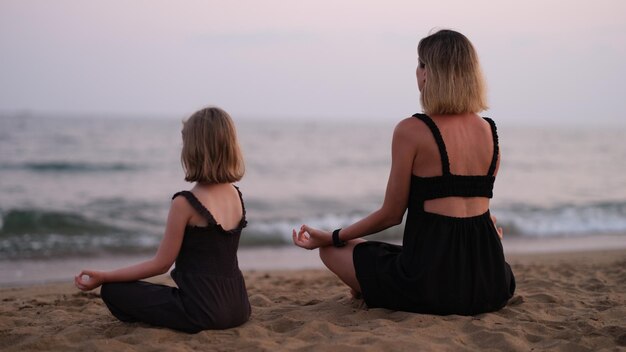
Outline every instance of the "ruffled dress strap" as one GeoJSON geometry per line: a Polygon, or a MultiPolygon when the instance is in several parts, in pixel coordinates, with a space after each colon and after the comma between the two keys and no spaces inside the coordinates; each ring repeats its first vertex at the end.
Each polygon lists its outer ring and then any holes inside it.
{"type": "Polygon", "coordinates": [[[488,176],[493,176],[495,172],[499,153],[499,145],[498,140],[497,129],[495,123],[492,119],[487,117],[483,117],[490,125],[492,133],[493,143],[493,155],[489,170],[488,172],[488,176]]]}
{"type": "Polygon", "coordinates": [[[442,176],[451,175],[450,170],[450,164],[448,156],[446,147],[442,136],[438,128],[435,123],[428,115],[420,113],[413,114],[413,116],[421,120],[428,126],[432,133],[439,149],[442,167],[442,176]]]}
{"type": "Polygon", "coordinates": [[[239,188],[238,186],[234,185],[233,186],[237,191],[240,199],[242,210],[242,217],[240,221],[240,228],[243,228],[247,226],[246,211],[242,193],[239,188]]]}
{"type": "Polygon", "coordinates": [[[190,205],[203,217],[208,221],[209,225],[217,225],[217,223],[213,216],[208,210],[196,197],[192,192],[188,191],[182,191],[173,195],[172,199],[176,198],[177,196],[181,195],[186,198],[190,205]]]}

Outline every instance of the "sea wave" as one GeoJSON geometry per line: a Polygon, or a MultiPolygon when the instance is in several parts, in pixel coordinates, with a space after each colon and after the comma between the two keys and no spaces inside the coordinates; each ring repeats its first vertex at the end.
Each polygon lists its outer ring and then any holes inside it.
{"type": "MultiPolygon", "coordinates": [[[[113,253],[124,252],[129,253],[155,251],[162,237],[162,230],[160,226],[147,227],[144,220],[136,219],[138,223],[130,223],[127,218],[120,222],[93,219],[83,214],[71,212],[50,211],[35,209],[13,209],[0,214],[0,258],[47,257],[58,255],[84,255],[98,252],[113,253]]],[[[555,237],[592,236],[602,234],[626,234],[626,202],[611,202],[583,205],[566,205],[550,208],[542,208],[520,205],[502,206],[491,210],[498,218],[498,225],[503,227],[506,236],[536,237],[555,237]]],[[[254,211],[253,206],[249,211],[249,223],[241,238],[240,245],[244,247],[253,247],[287,245],[292,242],[292,229],[298,229],[303,222],[312,227],[329,230],[346,226],[363,217],[366,213],[330,214],[305,218],[280,218],[257,220],[251,215],[254,211]]],[[[372,240],[385,240],[400,242],[405,228],[401,225],[367,237],[372,240]]]]}
{"type": "MultiPolygon", "coordinates": [[[[162,230],[136,224],[130,224],[126,221],[121,222],[94,220],[88,216],[72,212],[49,211],[37,209],[13,209],[0,214],[0,259],[23,258],[45,258],[62,255],[77,255],[82,256],[94,253],[130,253],[155,251],[162,237],[162,230]]],[[[339,225],[343,226],[358,220],[359,214],[353,214],[348,216],[332,215],[302,219],[256,221],[251,219],[239,242],[242,247],[253,247],[286,245],[292,243],[291,234],[293,229],[298,229],[303,222],[319,228],[329,228],[339,225]]],[[[401,238],[401,232],[397,228],[385,232],[378,238],[401,238]]],[[[143,223],[139,218],[138,223],[143,223]]]]}
{"type": "Polygon", "coordinates": [[[77,235],[90,235],[114,232],[120,230],[95,220],[91,220],[80,214],[55,211],[49,211],[33,209],[15,209],[9,211],[2,215],[0,226],[0,236],[39,235],[54,234],[74,236],[77,235]]]}
{"type": "MultiPolygon", "coordinates": [[[[579,205],[566,204],[549,208],[534,207],[520,204],[491,208],[492,214],[497,215],[498,225],[504,228],[505,233],[509,235],[531,237],[560,237],[591,236],[601,234],[626,234],[626,202],[602,202],[593,204],[579,205]]],[[[349,225],[362,218],[367,213],[358,213],[347,215],[331,214],[314,218],[290,220],[266,221],[252,225],[254,235],[276,237],[279,233],[283,243],[291,242],[291,230],[299,228],[300,224],[305,223],[313,227],[329,230],[349,225]]],[[[378,238],[401,240],[403,233],[403,225],[383,231],[378,238]]]]}
{"type": "Polygon", "coordinates": [[[3,213],[0,219],[0,259],[32,257],[31,258],[49,257],[60,255],[83,255],[95,252],[134,252],[156,247],[159,241],[154,235],[142,234],[133,237],[128,229],[112,226],[77,213],[31,209],[13,209],[3,213]]]}
{"type": "Polygon", "coordinates": [[[139,166],[119,162],[105,163],[73,162],[61,161],[53,161],[49,162],[30,162],[11,164],[0,164],[0,170],[23,170],[35,172],[62,172],[71,173],[94,172],[106,172],[133,171],[139,169],[139,166]]]}
{"type": "Polygon", "coordinates": [[[494,213],[498,219],[499,225],[504,227],[511,234],[536,237],[575,236],[616,233],[626,233],[626,202],[600,202],[598,203],[580,205],[566,204],[548,208],[535,207],[519,204],[495,209],[494,213]]]}

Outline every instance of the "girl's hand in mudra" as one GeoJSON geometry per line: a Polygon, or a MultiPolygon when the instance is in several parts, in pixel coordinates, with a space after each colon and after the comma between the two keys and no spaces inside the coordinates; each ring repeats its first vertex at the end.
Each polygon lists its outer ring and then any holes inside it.
{"type": "Polygon", "coordinates": [[[332,236],[330,232],[324,231],[309,227],[303,224],[298,232],[294,229],[292,235],[294,244],[302,248],[312,250],[321,247],[328,246],[332,244],[332,236]]]}

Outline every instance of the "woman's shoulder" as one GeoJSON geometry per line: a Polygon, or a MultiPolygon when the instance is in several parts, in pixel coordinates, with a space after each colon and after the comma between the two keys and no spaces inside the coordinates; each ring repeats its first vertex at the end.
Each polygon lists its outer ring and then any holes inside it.
{"type": "Polygon", "coordinates": [[[420,120],[419,115],[421,114],[416,114],[411,116],[407,117],[404,118],[397,123],[396,128],[396,129],[417,128],[425,124],[420,120]]]}
{"type": "Polygon", "coordinates": [[[394,136],[399,137],[410,137],[414,138],[430,133],[427,125],[419,118],[417,113],[415,115],[405,118],[398,122],[394,130],[394,136]]]}

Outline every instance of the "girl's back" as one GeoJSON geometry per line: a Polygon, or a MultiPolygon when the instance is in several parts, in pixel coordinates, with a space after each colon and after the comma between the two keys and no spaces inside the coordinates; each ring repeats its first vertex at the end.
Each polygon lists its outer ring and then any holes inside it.
{"type": "Polygon", "coordinates": [[[199,217],[196,223],[190,221],[185,229],[183,241],[176,261],[176,265],[171,274],[179,289],[186,294],[181,297],[183,304],[194,322],[203,329],[218,329],[236,326],[246,322],[251,312],[244,280],[238,265],[237,254],[239,241],[242,230],[246,225],[244,205],[238,189],[229,184],[199,191],[195,186],[193,192],[185,191],[177,193],[174,197],[183,197],[196,212],[192,218],[199,217]],[[236,225],[229,227],[218,222],[216,216],[195,196],[196,191],[209,201],[213,208],[223,215],[223,219],[239,214],[236,225]],[[233,191],[236,203],[232,202],[233,191]],[[220,200],[224,201],[225,205],[221,207],[220,200]],[[234,210],[229,212],[229,208],[234,210]]]}
{"type": "MultiPolygon", "coordinates": [[[[198,184],[191,190],[199,201],[201,202],[214,217],[216,222],[221,225],[223,229],[228,230],[235,229],[239,224],[243,214],[243,210],[239,195],[236,189],[231,184],[216,184],[204,185],[198,184]]],[[[207,226],[208,221],[199,214],[195,213],[189,221],[189,225],[200,226],[207,226]]]]}

